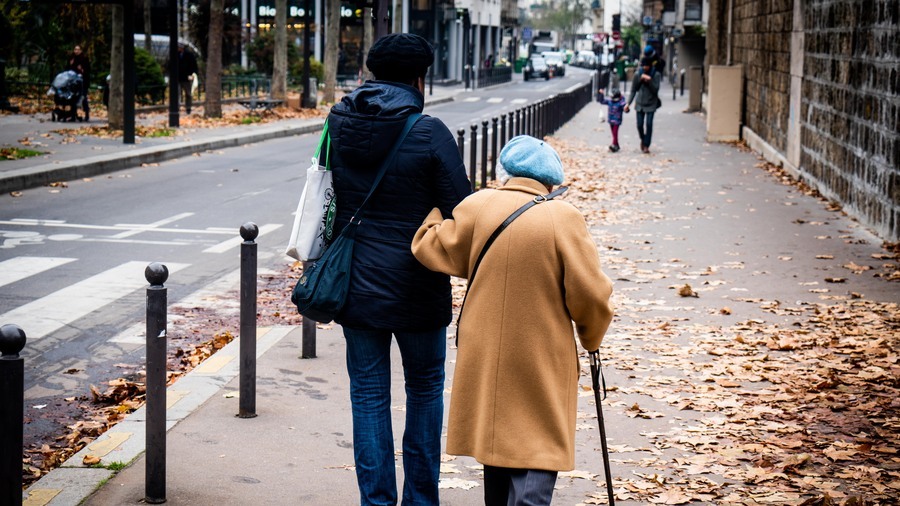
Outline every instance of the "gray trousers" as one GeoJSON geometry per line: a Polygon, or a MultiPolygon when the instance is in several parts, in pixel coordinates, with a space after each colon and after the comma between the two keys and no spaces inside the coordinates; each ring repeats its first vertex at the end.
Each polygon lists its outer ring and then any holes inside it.
{"type": "Polygon", "coordinates": [[[486,506],[550,506],[558,472],[554,471],[506,468],[484,465],[484,472],[485,489],[484,498],[486,506]]]}
{"type": "Polygon", "coordinates": [[[179,81],[180,89],[183,99],[183,104],[185,108],[187,114],[190,114],[192,106],[192,81],[188,80],[184,81],[179,81]]]}

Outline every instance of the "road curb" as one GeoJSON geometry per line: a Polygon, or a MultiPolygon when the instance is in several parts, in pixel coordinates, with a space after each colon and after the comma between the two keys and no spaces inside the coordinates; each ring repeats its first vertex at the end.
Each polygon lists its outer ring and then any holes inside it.
{"type": "MultiPolygon", "coordinates": [[[[113,470],[101,467],[86,467],[83,463],[84,456],[93,455],[101,458],[101,465],[130,465],[145,452],[145,436],[146,406],[142,406],[69,458],[59,467],[53,470],[34,483],[23,492],[23,506],[63,506],[80,504],[115,474],[113,470]]],[[[216,353],[196,367],[167,388],[166,432],[189,416],[239,374],[239,355],[240,339],[236,338],[216,353]]],[[[257,359],[273,346],[292,332],[302,330],[301,326],[277,326],[257,329],[257,359]]]]}
{"type": "Polygon", "coordinates": [[[138,166],[149,163],[155,163],[192,155],[193,153],[232,147],[274,139],[320,131],[325,120],[311,124],[292,126],[276,125],[264,127],[250,132],[238,132],[196,141],[184,141],[165,146],[156,146],[136,149],[124,154],[110,154],[73,161],[60,162],[13,170],[0,175],[0,193],[22,190],[47,185],[54,182],[72,180],[104,174],[138,166]]]}
{"type": "MultiPolygon", "coordinates": [[[[0,174],[0,194],[48,185],[54,182],[74,180],[113,172],[139,166],[143,164],[157,163],[191,155],[195,153],[232,147],[274,139],[320,131],[324,123],[324,119],[310,124],[285,126],[277,124],[200,140],[179,142],[169,145],[138,148],[127,153],[108,154],[83,159],[52,163],[13,170],[0,174]]],[[[454,96],[425,100],[425,106],[433,106],[454,101],[454,96]]]]}

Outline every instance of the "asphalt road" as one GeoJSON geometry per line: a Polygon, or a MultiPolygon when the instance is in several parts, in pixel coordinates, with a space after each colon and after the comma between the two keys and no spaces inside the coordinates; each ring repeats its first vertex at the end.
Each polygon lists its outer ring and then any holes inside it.
{"type": "MultiPolygon", "coordinates": [[[[310,134],[212,152],[206,152],[152,166],[138,167],[86,180],[71,181],[66,188],[26,190],[21,198],[0,195],[0,323],[20,324],[28,336],[26,351],[26,443],[58,434],[79,412],[78,404],[63,399],[89,396],[91,384],[104,391],[108,380],[136,374],[144,365],[145,266],[158,261],[169,266],[168,294],[170,306],[181,306],[170,319],[185,311],[212,312],[211,323],[236,313],[240,243],[238,228],[249,220],[261,227],[258,242],[260,270],[283,267],[289,261],[283,254],[297,197],[304,183],[305,169],[319,135],[310,134]]],[[[441,118],[453,132],[468,127],[587,82],[589,72],[573,68],[565,77],[546,81],[518,82],[458,96],[457,101],[425,108],[428,114],[441,118]]],[[[178,336],[172,336],[169,347],[178,346],[178,336]]]]}

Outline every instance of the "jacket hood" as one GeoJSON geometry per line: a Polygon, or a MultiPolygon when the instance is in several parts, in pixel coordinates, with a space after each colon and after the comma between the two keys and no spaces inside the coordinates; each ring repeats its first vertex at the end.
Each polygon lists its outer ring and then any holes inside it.
{"type": "Polygon", "coordinates": [[[356,166],[371,166],[373,171],[378,168],[378,162],[384,159],[402,130],[406,120],[410,114],[423,112],[424,98],[418,90],[410,86],[397,83],[373,80],[367,82],[346,96],[337,104],[332,107],[329,117],[329,133],[333,154],[337,154],[345,165],[356,166]]]}

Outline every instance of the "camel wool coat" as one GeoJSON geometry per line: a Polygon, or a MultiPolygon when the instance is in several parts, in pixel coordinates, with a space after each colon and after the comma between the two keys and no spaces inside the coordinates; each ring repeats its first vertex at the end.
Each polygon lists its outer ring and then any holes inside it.
{"type": "MultiPolygon", "coordinates": [[[[559,199],[537,204],[518,217],[498,237],[484,257],[468,293],[458,329],[458,352],[450,402],[447,453],[471,456],[484,465],[512,468],[559,471],[574,470],[576,411],[580,369],[572,320],[582,346],[589,351],[597,350],[614,314],[609,301],[613,284],[601,270],[598,252],[581,213],[572,205],[559,199]]],[[[467,279],[485,242],[501,222],[530,199],[548,192],[540,182],[527,178],[511,178],[503,188],[481,190],[462,201],[453,211],[453,219],[444,219],[437,208],[430,213],[412,241],[412,252],[429,269],[467,279]]]]}

